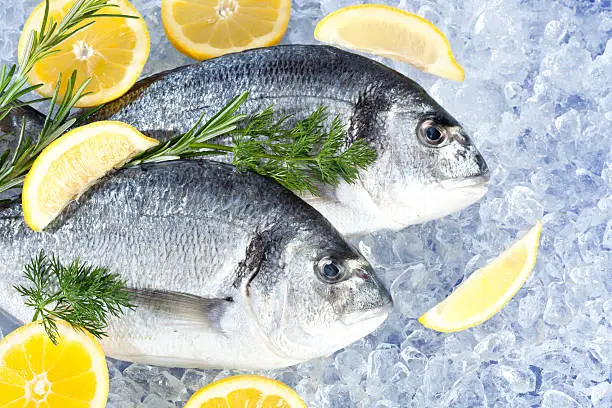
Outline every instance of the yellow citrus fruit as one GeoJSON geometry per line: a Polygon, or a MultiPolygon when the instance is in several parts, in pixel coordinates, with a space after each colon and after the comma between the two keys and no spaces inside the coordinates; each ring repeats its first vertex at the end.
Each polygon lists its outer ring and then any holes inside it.
{"type": "Polygon", "coordinates": [[[41,231],[73,200],[85,191],[93,183],[114,168],[120,167],[136,155],[158,144],[158,141],[145,136],[131,126],[120,122],[102,121],[74,129],[59,138],[42,151],[33,164],[25,180],[22,195],[23,210],[26,224],[36,231],[41,231]]]}
{"type": "Polygon", "coordinates": [[[290,16],[291,8],[291,0],[162,0],[162,18],[166,33],[171,43],[182,53],[195,59],[201,60],[214,57],[228,53],[241,51],[252,48],[262,47],[278,44],[286,31],[290,16]]]}
{"type": "Polygon", "coordinates": [[[430,22],[414,14],[389,6],[373,4],[366,4],[346,7],[329,14],[316,26],[314,35],[317,40],[330,44],[407,62],[426,72],[443,77],[459,81],[464,81],[464,72],[460,65],[454,59],[449,42],[436,26],[430,22]]]}
{"type": "MultiPolygon", "coordinates": [[[[126,0],[111,0],[110,3],[119,7],[106,7],[99,13],[110,14],[121,14],[140,17],[136,19],[113,17],[101,17],[96,19],[95,23],[66,40],[57,47],[58,52],[43,59],[35,65],[29,75],[30,84],[44,84],[36,90],[43,96],[52,96],[58,79],[58,74],[62,74],[62,88],[60,96],[65,93],[66,82],[73,72],[77,69],[77,87],[88,78],[92,78],[86,90],[91,93],[80,100],[77,106],[82,107],[96,106],[120,97],[132,87],[140,75],[148,58],[150,47],[150,38],[145,22],[134,7],[126,0]]],[[[32,31],[39,30],[44,16],[45,2],[43,1],[34,10],[26,22],[19,41],[18,53],[21,58],[27,47],[32,31]]],[[[50,0],[50,17],[55,22],[59,22],[70,10],[76,0],[50,0]]]]}
{"type": "Polygon", "coordinates": [[[62,321],[57,321],[59,331],[58,344],[54,345],[46,334],[42,325],[36,321],[18,329],[4,338],[0,343],[0,408],[105,408],[108,395],[109,385],[108,371],[104,354],[99,344],[90,334],[74,330],[70,325],[62,321]]]}
{"type": "Polygon", "coordinates": [[[487,320],[499,311],[518,291],[522,287],[535,265],[542,226],[539,220],[536,225],[521,239],[514,244],[491,263],[473,273],[450,295],[443,301],[422,315],[419,320],[424,326],[438,331],[447,332],[460,331],[477,325],[487,320]]]}
{"type": "Polygon", "coordinates": [[[252,375],[241,375],[228,378],[214,383],[202,389],[192,396],[184,408],[243,408],[247,407],[270,408],[306,408],[305,404],[293,390],[281,382],[264,377],[252,375]]]}

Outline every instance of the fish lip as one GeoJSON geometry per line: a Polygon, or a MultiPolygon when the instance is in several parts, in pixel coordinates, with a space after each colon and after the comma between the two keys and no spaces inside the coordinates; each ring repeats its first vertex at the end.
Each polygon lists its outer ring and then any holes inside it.
{"type": "Polygon", "coordinates": [[[351,326],[357,323],[361,323],[376,320],[380,320],[381,324],[388,316],[393,308],[393,302],[389,300],[388,302],[377,308],[370,309],[365,311],[359,311],[347,314],[341,317],[341,322],[346,326],[351,326]]]}
{"type": "Polygon", "coordinates": [[[446,189],[468,189],[476,187],[487,189],[489,185],[490,181],[490,176],[489,173],[480,175],[455,179],[445,180],[440,182],[441,186],[446,189]]]}

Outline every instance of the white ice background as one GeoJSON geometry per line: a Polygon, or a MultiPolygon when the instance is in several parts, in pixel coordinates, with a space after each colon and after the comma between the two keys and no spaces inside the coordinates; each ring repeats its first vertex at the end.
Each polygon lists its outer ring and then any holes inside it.
{"type": "MultiPolygon", "coordinates": [[[[611,366],[612,362],[611,296],[612,268],[612,8],[610,0],[389,0],[385,3],[419,14],[433,22],[448,36],[457,60],[466,70],[466,81],[458,83],[424,74],[404,64],[388,60],[382,61],[416,80],[452,114],[466,126],[492,170],[492,185],[485,199],[460,213],[397,233],[378,233],[356,242],[389,286],[397,306],[387,322],[375,333],[328,358],[309,362],[290,369],[261,372],[293,386],[311,407],[357,407],[380,408],[427,407],[479,407],[612,408],[611,366]],[[479,327],[456,334],[439,334],[422,327],[414,318],[446,296],[463,278],[492,259],[538,219],[544,223],[539,259],[531,277],[517,295],[498,315],[479,327]]],[[[182,407],[192,393],[209,382],[235,374],[229,371],[206,371],[156,368],[109,360],[111,383],[108,407],[182,407]]],[[[175,51],[166,38],[160,20],[160,0],[134,0],[134,4],[144,16],[151,34],[152,52],[145,75],[193,62],[175,51]]],[[[317,21],[329,12],[362,0],[294,0],[291,22],[283,43],[314,43],[312,32],[317,21]]],[[[15,63],[19,33],[28,14],[40,0],[0,0],[0,63],[15,63]]],[[[15,326],[0,316],[0,326],[6,333],[15,326]]]]}

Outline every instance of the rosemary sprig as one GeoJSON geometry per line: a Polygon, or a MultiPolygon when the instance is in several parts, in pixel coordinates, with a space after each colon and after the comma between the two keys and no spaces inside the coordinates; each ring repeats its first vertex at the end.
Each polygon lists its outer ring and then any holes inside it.
{"type": "Polygon", "coordinates": [[[112,274],[105,268],[92,266],[77,260],[68,265],[64,265],[55,257],[49,258],[42,252],[37,256],[25,267],[25,276],[30,284],[15,287],[18,292],[26,298],[25,303],[35,309],[33,321],[40,320],[53,343],[57,344],[58,329],[55,321],[59,319],[67,322],[72,325],[75,329],[86,330],[96,337],[101,338],[105,336],[109,317],[122,315],[125,308],[134,309],[129,292],[125,286],[125,282],[116,274],[112,274]]]}
{"type": "Polygon", "coordinates": [[[271,178],[293,191],[318,194],[318,183],[336,185],[342,180],[351,183],[357,179],[360,170],[365,169],[375,161],[376,153],[368,144],[361,140],[356,141],[346,147],[345,129],[338,118],[334,119],[328,131],[324,125],[329,116],[324,108],[318,109],[305,119],[299,121],[293,126],[287,126],[289,115],[276,120],[274,110],[270,108],[249,117],[236,113],[247,99],[249,93],[243,93],[232,100],[218,113],[202,124],[203,116],[189,131],[136,156],[127,166],[132,166],[146,163],[167,161],[196,156],[233,154],[233,163],[239,170],[250,170],[271,178]],[[209,141],[222,136],[231,136],[231,145],[216,144],[209,141]]]}
{"type": "MultiPolygon", "coordinates": [[[[0,120],[4,119],[13,108],[20,105],[18,99],[24,95],[42,86],[41,84],[29,85],[27,81],[29,73],[37,62],[59,51],[58,47],[67,39],[94,23],[94,18],[109,17],[138,18],[130,15],[102,13],[101,10],[107,7],[118,7],[118,5],[109,4],[109,0],[77,0],[60,22],[55,22],[49,15],[49,0],[46,0],[43,20],[40,29],[32,32],[19,62],[19,69],[14,65],[9,68],[3,65],[0,71],[0,120]]],[[[45,100],[49,98],[40,98],[26,103],[30,104],[45,100]]]]}
{"type": "Polygon", "coordinates": [[[62,79],[60,74],[52,100],[50,111],[45,120],[44,125],[37,139],[33,140],[25,134],[25,120],[22,125],[17,144],[13,152],[7,149],[0,156],[0,193],[20,186],[23,182],[27,173],[40,152],[76,123],[77,118],[70,118],[70,112],[73,106],[86,94],[85,89],[88,84],[89,79],[76,88],[76,71],[72,76],[68,79],[66,89],[62,101],[58,105],[54,103],[58,100],[62,79]]]}
{"type": "Polygon", "coordinates": [[[241,114],[235,114],[244,103],[248,97],[248,93],[246,92],[231,100],[227,105],[203,124],[204,116],[201,116],[195,125],[187,132],[183,134],[175,136],[166,142],[158,145],[134,157],[126,166],[134,166],[146,163],[162,162],[166,161],[177,160],[183,158],[213,154],[222,154],[227,153],[223,150],[212,150],[205,147],[201,148],[197,146],[217,137],[229,134],[237,128],[237,124],[248,116],[241,114]]]}
{"type": "MultiPolygon", "coordinates": [[[[0,122],[16,107],[49,99],[41,98],[27,102],[18,102],[20,97],[40,87],[40,84],[29,86],[27,82],[28,74],[37,62],[59,51],[57,48],[62,42],[95,22],[92,18],[109,17],[138,18],[121,14],[110,14],[100,12],[104,7],[119,7],[106,0],[77,0],[60,22],[55,22],[49,15],[49,0],[46,0],[43,21],[39,30],[32,32],[27,46],[20,60],[20,68],[3,66],[0,70],[0,122]]],[[[20,186],[35,159],[43,149],[76,123],[80,118],[70,118],[70,111],[82,97],[86,95],[85,91],[90,79],[77,86],[76,81],[76,71],[67,81],[65,92],[61,96],[62,76],[58,76],[54,93],[51,99],[51,109],[46,119],[42,130],[35,141],[25,134],[25,120],[22,125],[17,144],[13,152],[6,150],[0,156],[0,193],[20,186]]]]}

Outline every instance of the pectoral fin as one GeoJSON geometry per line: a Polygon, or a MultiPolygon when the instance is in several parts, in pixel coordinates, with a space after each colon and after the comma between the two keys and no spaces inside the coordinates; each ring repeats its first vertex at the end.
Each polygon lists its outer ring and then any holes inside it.
{"type": "Polygon", "coordinates": [[[131,288],[129,290],[137,307],[147,308],[151,312],[165,317],[170,319],[177,324],[202,329],[221,331],[220,320],[227,309],[233,302],[232,298],[205,298],[194,295],[178,292],[150,289],[135,289],[131,288]]]}

